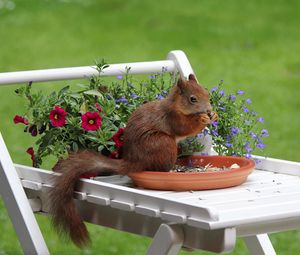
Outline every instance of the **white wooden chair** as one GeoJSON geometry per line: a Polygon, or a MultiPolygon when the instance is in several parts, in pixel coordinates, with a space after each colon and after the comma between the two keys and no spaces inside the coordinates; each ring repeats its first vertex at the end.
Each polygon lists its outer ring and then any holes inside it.
{"type": "MultiPolygon", "coordinates": [[[[147,255],[176,255],[182,247],[205,250],[218,253],[230,251],[234,249],[237,237],[242,237],[251,253],[256,255],[269,254],[276,254],[266,233],[285,231],[300,228],[300,163],[268,158],[260,158],[262,162],[249,177],[247,182],[237,187],[217,190],[190,192],[152,191],[133,188],[91,180],[81,179],[74,195],[79,209],[84,219],[92,223],[154,238],[148,250],[147,255]]],[[[25,254],[50,254],[33,213],[48,213],[48,191],[53,188],[53,178],[60,178],[58,174],[45,170],[19,165],[13,163],[3,139],[0,134],[0,191],[16,231],[25,254]]],[[[44,70],[4,73],[0,73],[0,84],[10,84],[83,78],[99,74],[95,67],[75,67],[44,70]]],[[[115,64],[110,65],[102,74],[107,76],[122,74],[126,67],[131,67],[130,72],[134,74],[160,72],[164,66],[169,71],[178,71],[184,76],[194,73],[188,60],[182,51],[171,51],[168,55],[166,60],[161,61],[115,64]]]]}

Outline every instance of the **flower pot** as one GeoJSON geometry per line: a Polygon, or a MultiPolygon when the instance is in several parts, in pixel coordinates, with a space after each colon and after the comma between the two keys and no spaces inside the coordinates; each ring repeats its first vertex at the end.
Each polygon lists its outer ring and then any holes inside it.
{"type": "Polygon", "coordinates": [[[230,156],[191,156],[178,160],[178,164],[193,164],[193,166],[206,166],[208,163],[215,167],[226,167],[230,168],[233,164],[238,164],[239,168],[230,169],[230,170],[199,172],[187,172],[183,173],[179,172],[161,172],[147,171],[128,174],[133,181],[136,186],[148,189],[163,190],[185,191],[194,190],[202,190],[226,188],[239,185],[246,181],[247,177],[253,170],[255,166],[255,161],[246,158],[230,156]]]}

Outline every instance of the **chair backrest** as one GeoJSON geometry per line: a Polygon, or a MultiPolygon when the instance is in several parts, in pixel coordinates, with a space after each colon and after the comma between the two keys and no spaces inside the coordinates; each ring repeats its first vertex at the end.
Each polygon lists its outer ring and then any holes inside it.
{"type": "MultiPolygon", "coordinates": [[[[115,64],[110,64],[109,67],[103,70],[100,75],[103,76],[110,76],[123,75],[127,67],[131,67],[130,68],[129,74],[141,74],[161,72],[163,68],[170,72],[179,71],[180,75],[187,78],[189,74],[194,73],[192,68],[184,52],[179,50],[175,50],[168,53],[167,60],[156,61],[140,62],[127,63],[115,64]]],[[[0,85],[14,84],[18,83],[35,82],[42,82],[58,80],[66,80],[87,78],[95,75],[99,75],[99,73],[95,66],[86,66],[82,67],[78,67],[60,68],[40,70],[14,72],[0,73],[0,85]]]]}

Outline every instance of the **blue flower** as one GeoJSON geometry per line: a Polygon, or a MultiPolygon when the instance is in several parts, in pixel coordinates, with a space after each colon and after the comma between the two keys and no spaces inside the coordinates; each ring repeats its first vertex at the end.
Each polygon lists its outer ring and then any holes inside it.
{"type": "Polygon", "coordinates": [[[247,141],[244,146],[245,149],[247,153],[253,152],[251,151],[254,150],[250,147],[250,143],[251,142],[247,141]]]}
{"type": "Polygon", "coordinates": [[[225,145],[227,147],[233,147],[233,144],[229,142],[225,142],[224,146],[225,145]]]}
{"type": "Polygon", "coordinates": [[[263,124],[264,122],[264,118],[263,117],[259,117],[257,120],[258,122],[263,124]]]}
{"type": "Polygon", "coordinates": [[[242,90],[238,90],[237,93],[239,95],[244,95],[246,93],[242,90]]]}
{"type": "Polygon", "coordinates": [[[218,136],[218,131],[216,130],[212,130],[211,133],[213,136],[218,136]]]}
{"type": "Polygon", "coordinates": [[[211,88],[211,90],[209,91],[214,92],[219,88],[215,86],[216,87],[211,88]]]}
{"type": "Polygon", "coordinates": [[[260,142],[261,143],[256,143],[256,147],[260,149],[264,149],[266,146],[266,145],[260,142]]]}
{"type": "Polygon", "coordinates": [[[244,112],[247,113],[249,112],[249,110],[246,106],[242,106],[244,112]]]}
{"type": "Polygon", "coordinates": [[[204,137],[204,133],[202,132],[198,134],[197,133],[197,138],[200,139],[202,139],[204,137]]]}
{"type": "Polygon", "coordinates": [[[151,79],[155,79],[157,77],[154,75],[150,75],[149,78],[151,79]]]}
{"type": "Polygon", "coordinates": [[[244,101],[249,104],[252,102],[250,98],[248,98],[244,101]]]}
{"type": "Polygon", "coordinates": [[[168,94],[169,93],[165,90],[163,90],[162,92],[162,96],[163,94],[164,96],[168,94]]]}
{"type": "Polygon", "coordinates": [[[249,153],[246,153],[244,156],[249,159],[253,158],[251,157],[253,156],[249,153]]]}
{"type": "Polygon", "coordinates": [[[123,75],[117,75],[117,79],[122,80],[123,79],[123,75]]]}
{"type": "Polygon", "coordinates": [[[228,135],[227,134],[226,138],[228,141],[232,140],[232,136],[228,135]]]}
{"type": "Polygon", "coordinates": [[[160,100],[164,99],[164,95],[163,97],[160,93],[159,95],[157,95],[156,99],[160,100]]]}
{"type": "Polygon", "coordinates": [[[258,136],[252,131],[251,130],[250,134],[253,139],[256,140],[258,139],[258,136]]]}
{"type": "Polygon", "coordinates": [[[211,125],[215,128],[217,127],[218,123],[217,121],[211,121],[211,125]]]}
{"type": "Polygon", "coordinates": [[[258,164],[262,162],[260,159],[254,159],[257,165],[258,164]]]}
{"type": "Polygon", "coordinates": [[[219,93],[221,96],[225,96],[225,94],[224,90],[220,90],[219,93]]]}
{"type": "Polygon", "coordinates": [[[133,93],[129,96],[131,96],[131,98],[135,99],[140,97],[136,94],[134,93],[133,93]]]}
{"type": "Polygon", "coordinates": [[[236,99],[236,95],[229,95],[228,98],[233,101],[236,99]]]}
{"type": "Polygon", "coordinates": [[[265,137],[269,136],[268,130],[266,129],[262,129],[260,135],[261,137],[265,137]]]}
{"type": "Polygon", "coordinates": [[[209,134],[209,129],[205,128],[202,132],[204,135],[205,136],[209,134]]]}
{"type": "Polygon", "coordinates": [[[241,130],[237,127],[231,127],[231,132],[232,136],[236,136],[240,131],[241,130]]]}
{"type": "Polygon", "coordinates": [[[225,107],[219,106],[218,109],[225,112],[226,111],[225,107]]]}
{"type": "Polygon", "coordinates": [[[118,103],[120,103],[127,104],[128,102],[128,101],[125,97],[125,96],[120,97],[122,98],[116,99],[117,104],[118,103]]]}

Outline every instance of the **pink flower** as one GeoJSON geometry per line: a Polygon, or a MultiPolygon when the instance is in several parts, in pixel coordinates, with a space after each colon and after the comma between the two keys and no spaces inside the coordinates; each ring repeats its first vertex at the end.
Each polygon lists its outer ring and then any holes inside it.
{"type": "Polygon", "coordinates": [[[27,149],[26,152],[28,154],[31,156],[31,160],[32,160],[34,166],[35,157],[34,150],[31,146],[30,148],[27,149]]]}
{"type": "Polygon", "coordinates": [[[65,125],[66,124],[66,120],[67,112],[62,108],[58,106],[56,106],[55,105],[54,110],[53,109],[50,113],[49,118],[53,127],[60,127],[65,125]]]}
{"type": "Polygon", "coordinates": [[[29,124],[28,120],[24,117],[22,116],[16,115],[13,120],[15,124],[21,123],[27,125],[29,124]]]}
{"type": "Polygon", "coordinates": [[[81,116],[82,123],[81,125],[84,130],[89,131],[94,131],[98,130],[101,127],[102,123],[102,119],[98,112],[87,112],[81,116]]]}
{"type": "Polygon", "coordinates": [[[123,137],[124,128],[119,128],[117,132],[113,135],[112,139],[115,143],[117,148],[121,148],[123,146],[123,142],[122,135],[123,137]]]}

